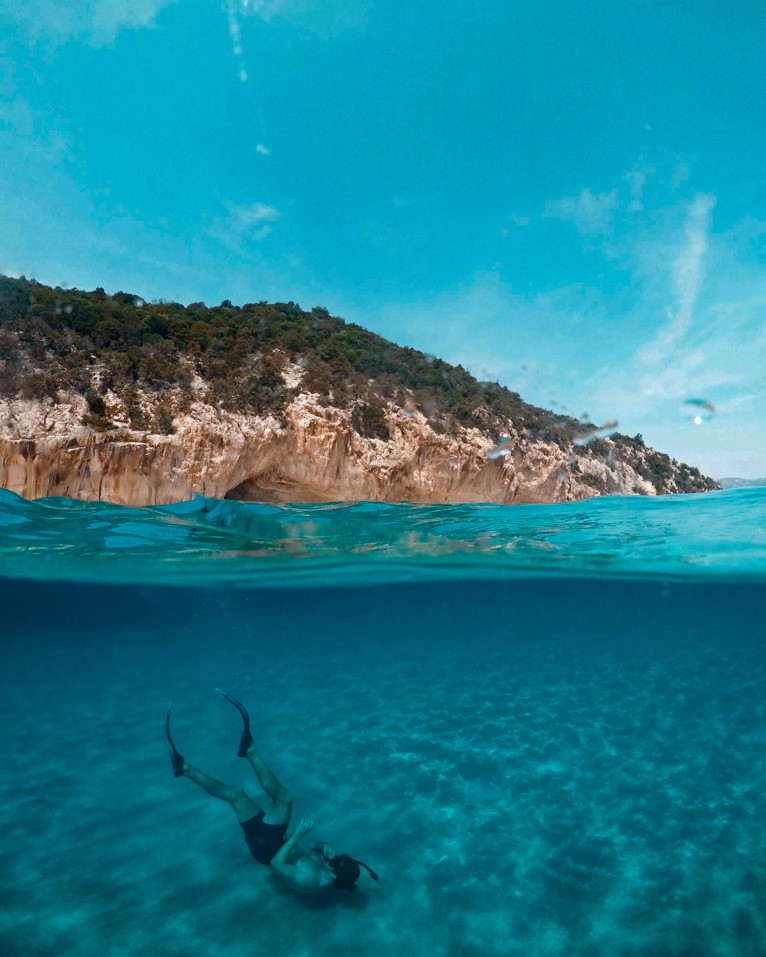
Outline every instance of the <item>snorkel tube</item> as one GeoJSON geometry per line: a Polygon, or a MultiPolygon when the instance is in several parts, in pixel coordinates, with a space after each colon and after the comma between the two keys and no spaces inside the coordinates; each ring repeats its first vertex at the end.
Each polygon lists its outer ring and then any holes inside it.
{"type": "Polygon", "coordinates": [[[360,873],[359,867],[363,867],[369,874],[373,880],[378,882],[379,878],[375,871],[362,861],[353,858],[346,854],[334,855],[328,845],[324,845],[322,851],[324,858],[336,876],[336,887],[352,890],[360,873]]]}

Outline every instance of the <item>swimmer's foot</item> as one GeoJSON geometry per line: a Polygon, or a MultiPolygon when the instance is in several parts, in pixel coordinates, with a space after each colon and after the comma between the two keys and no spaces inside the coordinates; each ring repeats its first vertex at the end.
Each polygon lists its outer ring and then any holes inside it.
{"type": "Polygon", "coordinates": [[[238,752],[238,757],[247,757],[248,750],[254,741],[250,728],[250,721],[248,712],[243,704],[220,688],[214,689],[233,705],[239,712],[243,721],[243,727],[238,752]]]}
{"type": "Polygon", "coordinates": [[[170,715],[172,702],[169,703],[165,726],[167,738],[169,743],[169,753],[174,775],[175,777],[183,776],[184,772],[184,759],[180,753],[176,749],[170,733],[170,715]]]}

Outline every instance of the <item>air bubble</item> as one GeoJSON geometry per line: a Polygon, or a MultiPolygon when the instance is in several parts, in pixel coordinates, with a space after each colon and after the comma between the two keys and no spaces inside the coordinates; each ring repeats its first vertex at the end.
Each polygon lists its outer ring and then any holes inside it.
{"type": "Polygon", "coordinates": [[[692,398],[684,401],[681,406],[681,412],[684,417],[691,420],[695,425],[699,425],[712,419],[716,411],[712,402],[698,398],[692,398]]]}

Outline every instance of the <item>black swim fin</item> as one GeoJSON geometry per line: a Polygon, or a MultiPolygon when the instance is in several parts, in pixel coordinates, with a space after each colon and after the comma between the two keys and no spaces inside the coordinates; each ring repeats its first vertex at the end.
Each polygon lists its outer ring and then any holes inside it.
{"type": "Polygon", "coordinates": [[[169,751],[171,763],[173,768],[174,776],[178,777],[184,775],[184,759],[180,753],[176,749],[170,733],[170,717],[172,702],[169,702],[165,726],[167,738],[169,743],[169,751]]]}
{"type": "Polygon", "coordinates": [[[250,728],[250,722],[249,715],[244,705],[231,695],[219,688],[214,689],[231,703],[232,703],[239,712],[243,720],[243,729],[240,740],[238,752],[238,756],[243,758],[247,756],[248,749],[253,744],[254,740],[250,728]]]}

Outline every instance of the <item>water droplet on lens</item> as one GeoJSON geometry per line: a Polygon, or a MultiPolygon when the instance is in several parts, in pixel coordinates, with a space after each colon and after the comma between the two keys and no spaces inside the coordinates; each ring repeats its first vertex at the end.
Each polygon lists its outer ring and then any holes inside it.
{"type": "Polygon", "coordinates": [[[691,420],[695,425],[699,425],[712,419],[715,413],[715,408],[712,402],[704,399],[696,398],[692,398],[684,401],[681,405],[681,412],[684,417],[691,420]]]}
{"type": "Polygon", "coordinates": [[[603,424],[605,425],[578,436],[573,439],[574,445],[580,447],[588,445],[592,441],[610,436],[616,432],[618,427],[618,421],[614,420],[603,424]]]}
{"type": "Polygon", "coordinates": [[[500,440],[496,445],[485,453],[485,457],[489,460],[493,460],[501,458],[507,455],[512,451],[512,447],[510,443],[510,438],[506,437],[500,440]]]}

